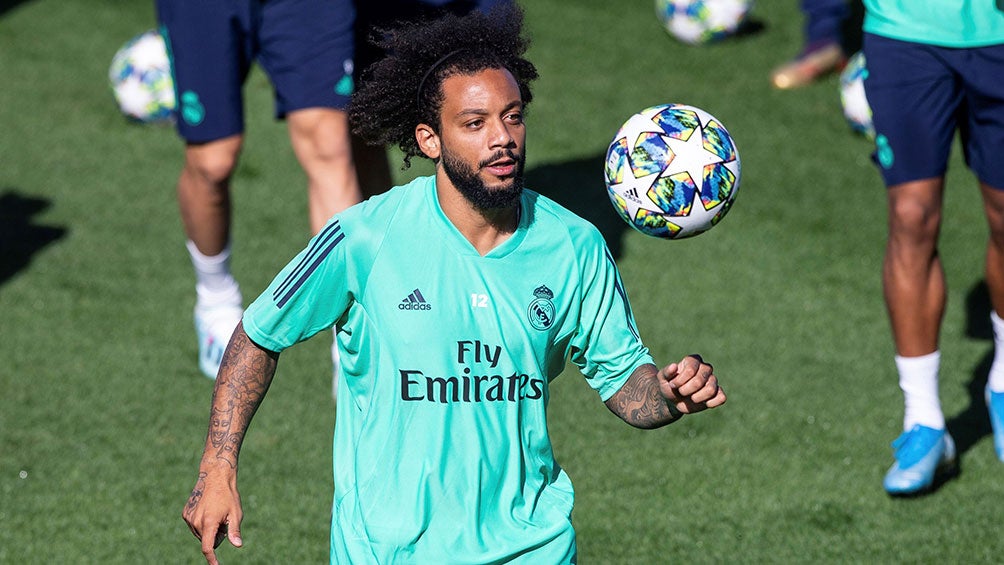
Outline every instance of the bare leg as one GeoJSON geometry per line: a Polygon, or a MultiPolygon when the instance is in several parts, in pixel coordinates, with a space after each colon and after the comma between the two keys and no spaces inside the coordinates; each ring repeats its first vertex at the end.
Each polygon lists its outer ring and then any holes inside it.
{"type": "Polygon", "coordinates": [[[938,391],[939,358],[938,339],[946,301],[945,277],[937,250],[941,216],[944,179],[929,178],[888,187],[889,233],[883,272],[883,285],[897,353],[896,364],[899,375],[899,385],[904,395],[903,432],[893,444],[896,460],[885,476],[882,487],[891,495],[915,494],[931,486],[937,473],[954,465],[955,455],[954,444],[946,429],[938,391]]]}
{"type": "Polygon", "coordinates": [[[945,278],[937,251],[937,241],[940,227],[943,183],[943,178],[931,178],[896,185],[888,188],[889,214],[889,233],[883,269],[884,292],[897,353],[905,357],[916,357],[937,351],[941,323],[945,308],[946,296],[945,278]]]}
{"type": "Polygon", "coordinates": [[[242,134],[200,144],[188,144],[185,150],[185,163],[177,184],[177,192],[181,216],[186,234],[202,254],[212,256],[219,254],[229,242],[230,218],[230,179],[237,162],[242,143],[242,134]]]}
{"type": "Polygon", "coordinates": [[[308,178],[308,198],[311,231],[316,234],[333,215],[359,202],[361,197],[349,139],[347,114],[343,111],[324,108],[310,108],[290,113],[287,118],[292,147],[308,178]]]}
{"type": "Polygon", "coordinates": [[[981,182],[980,186],[990,233],[986,258],[986,280],[993,308],[999,314],[1004,313],[1004,190],[996,189],[981,182]]]}
{"type": "Polygon", "coordinates": [[[223,350],[242,313],[240,288],[229,272],[229,255],[223,253],[228,244],[231,219],[230,194],[230,180],[241,149],[242,135],[236,135],[202,144],[187,144],[185,151],[185,164],[179,179],[177,188],[180,211],[186,234],[195,246],[195,250],[190,250],[196,277],[197,297],[195,315],[196,332],[199,345],[199,368],[210,379],[216,377],[223,350]]]}
{"type": "Polygon", "coordinates": [[[994,330],[994,358],[989,371],[986,389],[986,398],[994,439],[995,452],[999,460],[1004,462],[1004,322],[1000,316],[1004,311],[1004,192],[981,182],[980,188],[983,198],[990,234],[987,251],[986,264],[986,279],[993,308],[996,314],[992,319],[994,330]]]}

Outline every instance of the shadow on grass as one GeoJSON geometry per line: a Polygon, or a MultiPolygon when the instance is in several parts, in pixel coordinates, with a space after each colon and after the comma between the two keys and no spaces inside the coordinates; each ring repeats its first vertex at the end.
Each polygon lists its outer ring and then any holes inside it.
{"type": "Polygon", "coordinates": [[[767,27],[766,22],[758,18],[752,16],[746,18],[739,26],[734,35],[735,38],[741,38],[758,35],[766,31],[767,27]]]}
{"type": "Polygon", "coordinates": [[[984,397],[984,388],[993,356],[992,339],[993,335],[989,317],[991,309],[989,294],[985,282],[980,280],[968,293],[966,299],[966,336],[974,339],[991,341],[991,347],[972,371],[970,380],[967,386],[969,404],[964,410],[947,421],[946,425],[955,440],[959,455],[963,454],[973,447],[978,441],[992,433],[984,397]]]}
{"type": "Polygon", "coordinates": [[[614,258],[619,258],[621,254],[623,233],[630,228],[615,212],[609,200],[604,182],[605,155],[599,154],[594,156],[561,163],[552,163],[527,169],[525,176],[525,183],[528,188],[552,199],[595,225],[602,234],[614,258]]]}
{"type": "Polygon", "coordinates": [[[17,194],[13,189],[8,187],[0,191],[0,284],[4,283],[19,271],[27,267],[32,257],[46,246],[64,237],[69,232],[66,228],[59,226],[47,226],[34,224],[32,217],[51,206],[51,202],[45,199],[17,194]]]}
{"type": "Polygon", "coordinates": [[[31,0],[0,0],[0,17],[4,16],[8,12],[19,6],[26,3],[31,0]]]}

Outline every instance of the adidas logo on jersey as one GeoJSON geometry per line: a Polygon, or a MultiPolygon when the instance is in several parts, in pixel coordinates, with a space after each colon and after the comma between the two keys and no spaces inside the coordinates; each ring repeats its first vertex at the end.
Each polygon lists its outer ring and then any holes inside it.
{"type": "Polygon", "coordinates": [[[431,305],[424,298],[419,289],[416,288],[413,292],[408,295],[398,306],[399,309],[404,310],[431,310],[431,305]]]}

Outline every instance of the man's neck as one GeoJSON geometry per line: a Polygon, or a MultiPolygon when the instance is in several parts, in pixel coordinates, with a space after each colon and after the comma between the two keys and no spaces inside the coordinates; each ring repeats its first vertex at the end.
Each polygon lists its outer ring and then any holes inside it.
{"type": "Polygon", "coordinates": [[[508,239],[516,231],[519,222],[520,210],[519,202],[510,207],[486,210],[477,209],[449,180],[443,172],[439,171],[436,176],[436,184],[437,196],[441,209],[453,225],[472,245],[481,256],[485,255],[508,239]]]}

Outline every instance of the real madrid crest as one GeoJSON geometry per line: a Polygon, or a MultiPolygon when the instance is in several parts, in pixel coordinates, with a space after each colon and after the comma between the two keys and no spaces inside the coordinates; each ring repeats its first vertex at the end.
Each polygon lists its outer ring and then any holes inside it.
{"type": "Polygon", "coordinates": [[[543,331],[548,329],[554,324],[555,308],[552,300],[554,296],[553,292],[545,285],[541,285],[535,289],[533,293],[536,298],[531,302],[528,308],[527,315],[530,323],[535,329],[543,331]]]}

